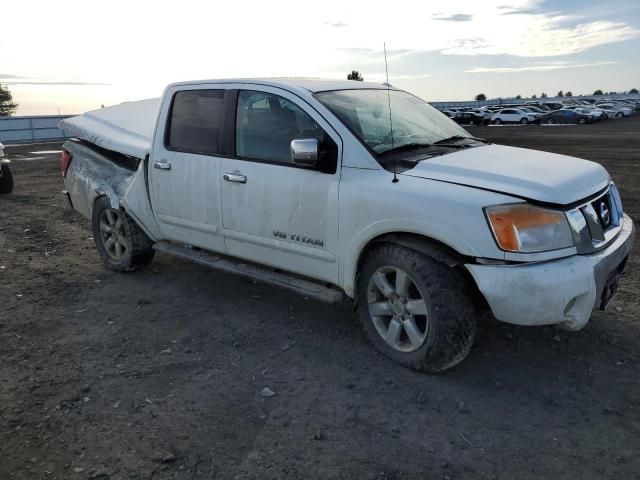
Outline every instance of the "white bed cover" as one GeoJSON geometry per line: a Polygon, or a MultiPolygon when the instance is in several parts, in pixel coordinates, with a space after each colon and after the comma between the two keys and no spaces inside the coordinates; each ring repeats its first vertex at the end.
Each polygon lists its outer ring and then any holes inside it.
{"type": "Polygon", "coordinates": [[[61,121],[60,126],[68,136],[76,137],[93,143],[101,147],[138,158],[144,158],[150,151],[160,101],[159,97],[140,101],[126,102],[118,105],[87,112],[81,115],[68,118],[61,121]]]}

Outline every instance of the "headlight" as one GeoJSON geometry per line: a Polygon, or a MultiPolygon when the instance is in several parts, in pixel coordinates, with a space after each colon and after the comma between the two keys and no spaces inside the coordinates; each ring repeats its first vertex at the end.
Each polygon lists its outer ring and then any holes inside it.
{"type": "Polygon", "coordinates": [[[487,207],[485,211],[495,239],[499,247],[503,250],[513,252],[528,253],[559,249],[575,246],[570,227],[564,212],[538,207],[526,204],[511,204],[487,207]]]}

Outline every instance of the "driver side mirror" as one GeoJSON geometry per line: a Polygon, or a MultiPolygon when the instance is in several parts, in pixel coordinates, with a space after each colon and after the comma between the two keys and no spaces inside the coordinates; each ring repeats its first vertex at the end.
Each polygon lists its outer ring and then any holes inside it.
{"type": "Polygon", "coordinates": [[[290,145],[291,149],[291,159],[294,164],[297,165],[310,168],[316,168],[318,165],[318,140],[315,138],[310,138],[308,139],[296,139],[292,140],[290,145]]]}

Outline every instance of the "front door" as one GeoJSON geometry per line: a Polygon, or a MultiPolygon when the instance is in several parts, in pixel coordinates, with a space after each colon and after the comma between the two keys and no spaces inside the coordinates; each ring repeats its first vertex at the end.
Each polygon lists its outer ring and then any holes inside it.
{"type": "Polygon", "coordinates": [[[222,214],[227,254],[334,283],[338,282],[338,195],[341,147],[340,138],[324,119],[305,102],[285,91],[273,87],[258,86],[254,88],[238,91],[235,127],[235,156],[222,159],[221,168],[222,214]],[[313,169],[303,168],[291,161],[290,146],[292,139],[318,138],[320,147],[321,166],[313,169]]]}
{"type": "Polygon", "coordinates": [[[219,252],[224,252],[224,241],[222,233],[220,190],[220,143],[224,89],[206,89],[182,86],[182,90],[167,93],[172,96],[172,104],[162,107],[166,110],[160,112],[159,125],[167,125],[165,135],[157,135],[150,160],[149,173],[150,190],[154,215],[166,239],[181,242],[219,252]]]}

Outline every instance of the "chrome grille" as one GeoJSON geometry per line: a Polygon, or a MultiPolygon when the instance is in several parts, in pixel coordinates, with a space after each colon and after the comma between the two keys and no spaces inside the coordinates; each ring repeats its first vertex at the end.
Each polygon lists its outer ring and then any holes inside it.
{"type": "Polygon", "coordinates": [[[603,247],[616,237],[619,232],[623,218],[623,212],[620,197],[616,186],[612,182],[608,189],[595,199],[567,212],[567,217],[572,228],[578,253],[590,253],[603,247]]]}

